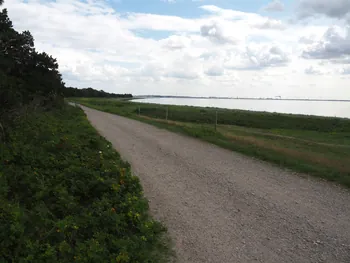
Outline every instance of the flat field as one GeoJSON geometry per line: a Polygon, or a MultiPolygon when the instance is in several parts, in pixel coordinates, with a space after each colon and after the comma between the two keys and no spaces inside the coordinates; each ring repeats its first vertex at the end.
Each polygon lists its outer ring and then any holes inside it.
{"type": "Polygon", "coordinates": [[[162,128],[196,137],[220,146],[229,149],[297,171],[320,177],[328,180],[337,182],[350,187],[350,119],[284,114],[198,107],[149,104],[132,102],[124,100],[106,99],[74,98],[74,101],[81,104],[95,109],[128,117],[152,124],[162,128]]]}

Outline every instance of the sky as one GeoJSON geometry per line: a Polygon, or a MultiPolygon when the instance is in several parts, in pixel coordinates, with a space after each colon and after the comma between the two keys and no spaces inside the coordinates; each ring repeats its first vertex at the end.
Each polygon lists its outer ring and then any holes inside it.
{"type": "Polygon", "coordinates": [[[37,51],[45,51],[57,59],[66,85],[81,88],[90,87],[116,93],[201,96],[266,97],[280,96],[284,98],[317,98],[350,99],[350,0],[156,0],[5,0],[4,8],[7,8],[15,29],[19,31],[28,30],[33,34],[37,51]]]}

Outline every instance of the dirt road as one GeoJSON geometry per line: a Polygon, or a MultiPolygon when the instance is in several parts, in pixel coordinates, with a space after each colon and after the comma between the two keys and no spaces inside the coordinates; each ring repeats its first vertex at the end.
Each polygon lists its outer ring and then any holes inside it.
{"type": "Polygon", "coordinates": [[[129,119],[83,107],[90,121],[98,131],[110,141],[126,160],[131,163],[134,173],[140,177],[146,196],[149,200],[152,214],[166,224],[173,239],[179,262],[213,262],[218,263],[269,262],[325,262],[329,263],[350,262],[350,191],[329,183],[299,175],[195,139],[180,135],[129,119]]]}

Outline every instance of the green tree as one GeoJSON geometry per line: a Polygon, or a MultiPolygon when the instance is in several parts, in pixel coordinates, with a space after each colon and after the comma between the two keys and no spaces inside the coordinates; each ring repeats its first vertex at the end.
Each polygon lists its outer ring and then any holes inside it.
{"type": "Polygon", "coordinates": [[[29,31],[25,31],[21,33],[14,30],[12,23],[8,16],[7,10],[3,9],[0,13],[0,119],[7,118],[12,114],[25,105],[46,106],[57,100],[63,94],[64,88],[64,84],[61,76],[58,70],[58,65],[56,59],[45,53],[39,53],[35,50],[33,37],[29,31]]]}

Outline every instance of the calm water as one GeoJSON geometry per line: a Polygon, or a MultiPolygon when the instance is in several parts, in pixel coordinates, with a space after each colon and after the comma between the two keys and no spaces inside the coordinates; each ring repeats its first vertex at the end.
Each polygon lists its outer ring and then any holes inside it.
{"type": "Polygon", "coordinates": [[[283,113],[300,114],[309,115],[326,116],[337,117],[350,118],[350,102],[319,101],[294,101],[272,100],[250,100],[228,99],[207,99],[185,98],[148,98],[146,99],[136,99],[137,102],[173,105],[186,105],[191,106],[212,107],[232,109],[238,109],[256,111],[262,111],[283,113]]]}

